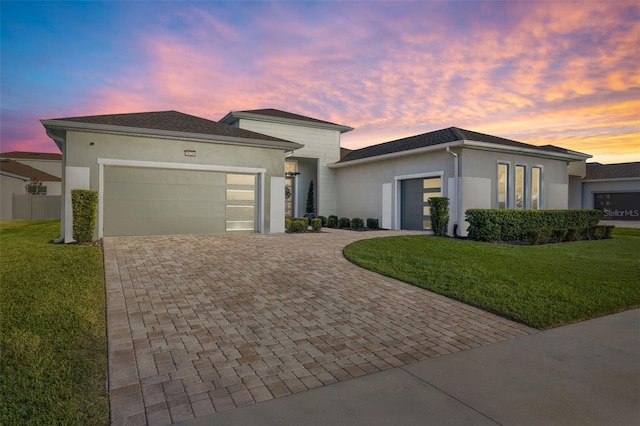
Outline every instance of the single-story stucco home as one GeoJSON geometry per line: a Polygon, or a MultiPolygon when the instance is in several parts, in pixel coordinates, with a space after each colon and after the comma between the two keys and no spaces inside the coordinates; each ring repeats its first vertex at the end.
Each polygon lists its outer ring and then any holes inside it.
{"type": "Polygon", "coordinates": [[[314,181],[315,214],[379,219],[381,227],[391,229],[427,229],[431,228],[428,198],[434,196],[447,196],[450,200],[450,234],[466,235],[465,211],[470,208],[549,209],[581,208],[582,181],[586,173],[586,161],[590,155],[553,146],[537,146],[453,127],[353,150],[340,149],[341,135],[354,128],[275,109],[233,111],[217,122],[174,111],[104,115],[40,120],[63,154],[63,201],[61,205],[61,240],[72,241],[71,189],[97,189],[99,196],[96,238],[105,236],[244,232],[283,233],[285,216],[295,217],[304,215],[309,184],[314,181]]]}

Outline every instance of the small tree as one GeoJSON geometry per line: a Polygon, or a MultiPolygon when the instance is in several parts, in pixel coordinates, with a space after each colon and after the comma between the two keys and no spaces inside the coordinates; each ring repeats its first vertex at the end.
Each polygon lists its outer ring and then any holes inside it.
{"type": "Polygon", "coordinates": [[[306,203],[306,213],[313,213],[315,212],[315,208],[314,206],[315,202],[314,191],[314,185],[313,181],[311,181],[309,186],[306,203]]]}
{"type": "Polygon", "coordinates": [[[431,222],[433,231],[436,236],[446,236],[448,228],[449,216],[449,201],[447,197],[432,197],[428,199],[431,209],[431,222]]]}
{"type": "Polygon", "coordinates": [[[34,195],[39,195],[40,191],[40,189],[42,186],[42,182],[38,181],[35,177],[30,181],[29,181],[25,187],[27,192],[27,194],[34,195]]]}

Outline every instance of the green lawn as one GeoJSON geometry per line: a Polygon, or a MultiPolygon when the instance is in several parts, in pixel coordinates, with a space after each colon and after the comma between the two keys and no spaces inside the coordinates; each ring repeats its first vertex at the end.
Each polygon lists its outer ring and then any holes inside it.
{"type": "Polygon", "coordinates": [[[407,236],[379,238],[355,242],[344,249],[345,257],[357,265],[467,303],[539,329],[544,329],[621,311],[640,306],[640,233],[617,229],[612,239],[531,246],[505,245],[427,236],[407,236]]]}
{"type": "Polygon", "coordinates": [[[93,425],[108,424],[108,398],[105,387],[107,376],[107,349],[105,315],[104,279],[101,248],[97,247],[49,244],[58,235],[59,221],[7,221],[0,224],[0,424],[67,425],[93,425]]]}

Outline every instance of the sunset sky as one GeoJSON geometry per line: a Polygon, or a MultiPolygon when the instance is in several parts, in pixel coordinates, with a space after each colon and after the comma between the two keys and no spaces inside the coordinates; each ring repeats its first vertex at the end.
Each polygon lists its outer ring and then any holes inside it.
{"type": "Polygon", "coordinates": [[[354,127],[354,131],[344,134],[341,145],[351,149],[454,126],[538,145],[551,144],[593,155],[592,161],[607,163],[640,161],[640,2],[636,1],[535,1],[237,2],[189,1],[121,2],[1,2],[1,152],[21,150],[57,152],[38,120],[71,116],[150,111],[175,110],[218,121],[231,110],[275,108],[354,127]]]}

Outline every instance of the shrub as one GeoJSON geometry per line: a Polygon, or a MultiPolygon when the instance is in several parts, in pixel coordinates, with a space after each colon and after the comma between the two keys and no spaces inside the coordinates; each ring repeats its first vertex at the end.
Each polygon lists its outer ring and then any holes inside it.
{"type": "Polygon", "coordinates": [[[290,231],[294,233],[303,233],[307,231],[308,227],[308,219],[306,218],[294,218],[296,219],[292,219],[291,227],[290,231]]]}
{"type": "Polygon", "coordinates": [[[322,220],[319,218],[315,218],[311,220],[311,225],[313,232],[320,232],[322,227],[322,220]]]}
{"type": "Polygon", "coordinates": [[[428,201],[430,205],[430,210],[431,222],[433,231],[436,236],[447,236],[449,217],[449,199],[446,197],[431,197],[428,201]]]}
{"type": "Polygon", "coordinates": [[[292,226],[292,219],[290,218],[285,218],[285,229],[286,231],[290,231],[292,226]]]}
{"type": "Polygon", "coordinates": [[[352,218],[350,224],[350,228],[353,230],[360,229],[364,228],[364,222],[362,218],[352,218]]]}
{"type": "MultiPolygon", "coordinates": [[[[503,210],[469,209],[466,213],[466,219],[469,223],[469,238],[484,241],[525,242],[530,240],[533,232],[543,228],[554,229],[574,228],[582,231],[596,225],[600,219],[601,211],[595,210],[503,210]]],[[[584,233],[580,238],[585,238],[584,233]]]]}
{"type": "Polygon", "coordinates": [[[324,227],[328,226],[327,225],[327,218],[324,216],[317,216],[317,218],[321,220],[321,225],[324,227]]]}
{"type": "Polygon", "coordinates": [[[338,223],[340,229],[346,228],[350,228],[350,219],[348,218],[343,218],[345,217],[341,218],[340,218],[338,223]]]}
{"type": "Polygon", "coordinates": [[[541,228],[536,230],[531,230],[527,232],[528,242],[533,245],[545,244],[549,241],[553,231],[548,228],[541,228]]]}
{"type": "Polygon", "coordinates": [[[561,242],[565,241],[568,232],[568,228],[564,228],[560,229],[556,229],[552,230],[551,235],[550,241],[553,242],[561,242]]]}
{"type": "Polygon", "coordinates": [[[593,235],[594,239],[610,239],[611,237],[614,226],[608,225],[598,225],[594,227],[593,228],[593,235]]]}
{"type": "Polygon", "coordinates": [[[379,229],[379,223],[378,219],[371,218],[367,218],[366,221],[367,228],[372,230],[379,229]]]}
{"type": "Polygon", "coordinates": [[[315,211],[314,204],[315,200],[314,191],[314,185],[313,180],[311,180],[309,185],[306,203],[306,213],[314,213],[315,211]]]}
{"type": "Polygon", "coordinates": [[[334,215],[330,215],[327,220],[327,227],[332,228],[338,228],[338,217],[334,215]]]}
{"type": "Polygon", "coordinates": [[[577,228],[568,228],[565,237],[565,241],[572,242],[572,241],[576,241],[579,239],[580,235],[580,230],[577,228]]]}
{"type": "Polygon", "coordinates": [[[73,226],[72,231],[74,239],[79,243],[91,242],[93,238],[95,226],[95,221],[97,213],[98,195],[98,191],[75,189],[71,191],[72,193],[72,204],[73,226]]]}

